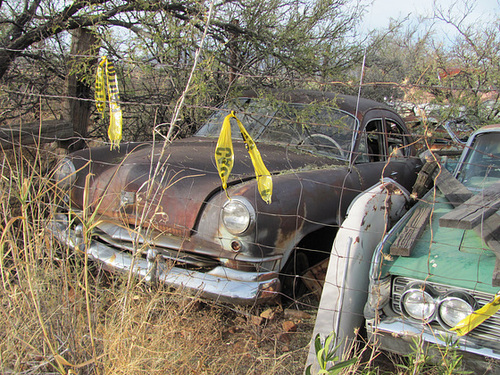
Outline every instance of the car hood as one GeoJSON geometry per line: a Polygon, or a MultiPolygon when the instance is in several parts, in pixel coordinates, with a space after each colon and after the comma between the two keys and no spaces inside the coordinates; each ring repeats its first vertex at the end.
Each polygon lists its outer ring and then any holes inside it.
{"type": "MultiPolygon", "coordinates": [[[[492,286],[492,277],[496,258],[493,252],[486,247],[479,236],[472,230],[466,230],[439,226],[439,218],[452,210],[453,206],[449,203],[445,197],[438,193],[434,204],[425,202],[425,198],[410,211],[406,215],[391,234],[391,238],[395,238],[416,208],[426,204],[432,205],[433,209],[430,221],[417,243],[410,256],[388,257],[383,264],[383,272],[442,284],[471,289],[477,289],[487,293],[496,293],[499,289],[492,286]]],[[[432,202],[432,195],[427,201],[432,202]]],[[[389,245],[394,241],[388,240],[389,245]]]]}
{"type": "MultiPolygon", "coordinates": [[[[101,148],[85,150],[73,154],[73,161],[78,171],[76,184],[72,194],[72,201],[79,207],[89,206],[103,215],[110,217],[117,217],[130,224],[136,224],[139,217],[145,222],[154,225],[160,230],[182,235],[193,228],[202,206],[215,194],[221,191],[221,181],[217,171],[214,155],[217,139],[197,137],[176,141],[165,147],[161,144],[123,144],[120,151],[111,151],[107,148],[101,148]],[[88,199],[85,205],[83,199],[88,199]]],[[[336,168],[346,167],[346,162],[314,155],[292,147],[264,144],[257,145],[265,164],[271,174],[285,173],[322,168],[329,166],[336,168]]],[[[233,145],[234,149],[234,165],[227,185],[237,184],[255,178],[253,165],[243,142],[235,141],[233,145]]]]}

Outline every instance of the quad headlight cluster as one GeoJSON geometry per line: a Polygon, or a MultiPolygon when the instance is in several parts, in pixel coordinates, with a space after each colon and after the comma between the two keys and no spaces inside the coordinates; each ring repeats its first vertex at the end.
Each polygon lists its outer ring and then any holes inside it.
{"type": "Polygon", "coordinates": [[[450,291],[443,294],[438,293],[435,289],[430,286],[423,283],[414,283],[407,286],[401,297],[400,304],[401,310],[405,315],[415,320],[428,323],[437,320],[444,328],[448,329],[455,326],[456,324],[469,315],[477,308],[477,303],[473,297],[466,293],[461,291],[450,291]]]}

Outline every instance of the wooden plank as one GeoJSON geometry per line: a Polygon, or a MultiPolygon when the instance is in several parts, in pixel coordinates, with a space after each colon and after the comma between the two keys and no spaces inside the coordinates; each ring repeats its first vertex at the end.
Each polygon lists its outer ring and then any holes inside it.
{"type": "Polygon", "coordinates": [[[416,208],[407,224],[406,224],[404,228],[390,248],[390,254],[400,256],[410,256],[412,251],[415,246],[417,241],[423,232],[429,220],[430,215],[432,211],[432,207],[429,205],[425,205],[416,208]]]}
{"type": "Polygon", "coordinates": [[[435,179],[435,183],[439,189],[445,196],[454,207],[457,207],[472,197],[473,193],[471,192],[461,183],[447,170],[445,168],[441,168],[438,172],[439,173],[435,179]]]}
{"type": "MultiPolygon", "coordinates": [[[[474,232],[479,236],[480,236],[491,251],[495,254],[496,258],[495,266],[492,277],[492,286],[500,286],[500,215],[493,213],[493,214],[481,222],[473,228],[474,232]]],[[[436,178],[435,182],[438,187],[450,202],[452,204],[456,207],[469,200],[474,195],[467,188],[456,179],[453,175],[443,168],[440,175],[436,178]]]]}
{"type": "Polygon", "coordinates": [[[20,125],[22,126],[2,127],[0,129],[0,145],[3,147],[10,147],[18,145],[30,145],[40,143],[47,143],[59,140],[67,140],[73,136],[73,128],[71,123],[67,120],[47,120],[41,122],[39,121],[20,125]]]}
{"type": "Polygon", "coordinates": [[[483,221],[495,213],[500,205],[500,182],[499,182],[475,195],[458,207],[441,217],[439,222],[440,226],[445,227],[463,229],[472,229],[478,225],[483,221]]]}
{"type": "MultiPolygon", "coordinates": [[[[453,199],[461,201],[462,197],[473,195],[461,184],[444,168],[439,168],[439,164],[434,161],[425,164],[420,171],[413,189],[412,196],[421,198],[426,191],[431,187],[435,180],[440,183],[442,189],[453,199]]],[[[428,222],[432,210],[431,206],[427,205],[418,207],[414,212],[412,216],[399,235],[395,242],[391,245],[390,254],[396,256],[410,256],[412,251],[425,228],[428,222]]]]}
{"type": "Polygon", "coordinates": [[[428,162],[423,166],[418,175],[415,183],[412,190],[412,195],[413,199],[422,198],[425,193],[434,185],[434,181],[437,170],[439,164],[433,160],[432,162],[428,162]]]}
{"type": "Polygon", "coordinates": [[[496,287],[500,286],[500,257],[497,256],[496,259],[495,265],[492,278],[492,286],[496,287]]]}

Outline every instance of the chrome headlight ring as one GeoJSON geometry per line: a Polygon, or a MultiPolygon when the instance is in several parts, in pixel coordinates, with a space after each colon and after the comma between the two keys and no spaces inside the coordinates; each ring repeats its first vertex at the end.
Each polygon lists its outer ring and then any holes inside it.
{"type": "Polygon", "coordinates": [[[241,235],[249,231],[254,226],[256,215],[255,210],[251,203],[244,197],[239,196],[237,197],[233,197],[224,204],[221,210],[221,221],[229,233],[236,235],[241,235]]]}
{"type": "Polygon", "coordinates": [[[68,189],[73,185],[76,180],[76,169],[72,161],[68,158],[63,158],[59,163],[56,169],[54,176],[56,183],[60,188],[64,189],[68,189]]]}
{"type": "Polygon", "coordinates": [[[430,322],[435,316],[437,306],[436,299],[436,292],[430,287],[422,283],[415,283],[408,286],[401,296],[400,306],[405,315],[415,320],[422,322],[430,322]]]}
{"type": "Polygon", "coordinates": [[[401,296],[400,303],[400,308],[404,315],[412,319],[420,322],[429,323],[436,320],[441,326],[447,330],[455,326],[462,320],[471,314],[478,308],[478,303],[471,295],[464,291],[456,290],[451,290],[445,293],[439,293],[431,286],[422,282],[414,282],[407,286],[401,296]]]}
{"type": "Polygon", "coordinates": [[[465,318],[478,308],[478,305],[475,299],[467,293],[460,291],[451,291],[439,298],[438,303],[437,318],[442,326],[449,329],[465,318]]]}

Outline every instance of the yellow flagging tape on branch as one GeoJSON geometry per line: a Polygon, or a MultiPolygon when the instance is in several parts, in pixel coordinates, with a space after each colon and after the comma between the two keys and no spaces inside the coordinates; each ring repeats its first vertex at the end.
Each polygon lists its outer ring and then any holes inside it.
{"type": "Polygon", "coordinates": [[[456,332],[458,336],[462,336],[468,333],[481,324],[487,319],[494,315],[498,311],[500,307],[500,293],[497,293],[494,299],[462,320],[454,327],[449,329],[456,332]]]}
{"type": "Polygon", "coordinates": [[[246,130],[240,120],[236,117],[233,111],[225,117],[215,151],[215,156],[217,167],[222,183],[223,189],[227,192],[227,181],[234,163],[234,155],[232,143],[230,118],[235,118],[238,125],[253,164],[258,184],[258,189],[261,196],[264,201],[269,204],[271,203],[272,191],[273,187],[272,178],[268,170],[265,166],[255,143],[246,130]]]}
{"type": "Polygon", "coordinates": [[[97,110],[103,114],[106,98],[106,93],[104,75],[106,75],[106,84],[110,110],[110,124],[108,130],[108,135],[111,142],[111,149],[115,148],[119,148],[119,144],[122,138],[122,112],[119,103],[119,96],[118,83],[114,66],[112,62],[108,60],[106,56],[103,56],[97,68],[95,90],[95,98],[97,110]]]}

